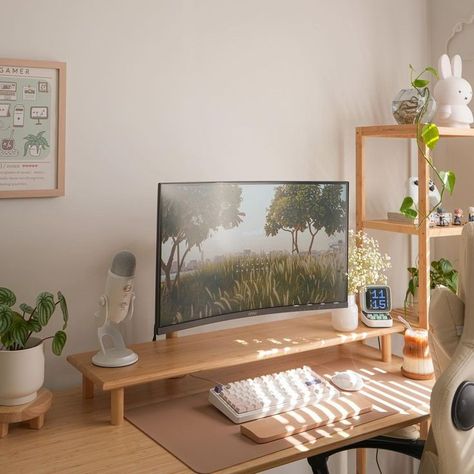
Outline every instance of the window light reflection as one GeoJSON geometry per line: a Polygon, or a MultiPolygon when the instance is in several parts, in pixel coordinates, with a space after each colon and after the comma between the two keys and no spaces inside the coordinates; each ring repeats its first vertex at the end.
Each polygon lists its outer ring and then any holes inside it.
{"type": "Polygon", "coordinates": [[[397,387],[420,397],[430,400],[430,396],[424,393],[414,390],[399,383],[394,381],[390,381],[389,383],[397,387]]]}
{"type": "MultiPolygon", "coordinates": [[[[393,401],[407,408],[412,410],[416,413],[421,414],[427,414],[426,410],[422,410],[418,407],[410,403],[408,403],[400,399],[390,395],[385,392],[381,391],[370,385],[371,386],[366,386],[368,391],[374,392],[381,396],[393,401]]],[[[398,406],[394,407],[401,413],[402,408],[398,406]]],[[[389,406],[388,402],[385,401],[381,402],[389,406]]],[[[362,393],[368,393],[366,390],[362,393]]],[[[405,412],[404,410],[404,414],[408,414],[405,412]]]]}
{"type": "Polygon", "coordinates": [[[431,393],[431,389],[418,383],[412,381],[406,380],[405,383],[409,385],[413,386],[419,389],[429,393],[430,395],[431,393]]]}

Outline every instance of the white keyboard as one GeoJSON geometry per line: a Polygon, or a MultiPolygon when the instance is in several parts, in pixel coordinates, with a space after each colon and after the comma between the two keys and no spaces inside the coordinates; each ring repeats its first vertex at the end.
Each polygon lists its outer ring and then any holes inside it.
{"type": "Polygon", "coordinates": [[[234,382],[224,385],[217,385],[209,391],[209,401],[236,424],[281,413],[312,404],[339,397],[340,393],[322,377],[317,374],[308,366],[303,367],[259,377],[234,382]]]}

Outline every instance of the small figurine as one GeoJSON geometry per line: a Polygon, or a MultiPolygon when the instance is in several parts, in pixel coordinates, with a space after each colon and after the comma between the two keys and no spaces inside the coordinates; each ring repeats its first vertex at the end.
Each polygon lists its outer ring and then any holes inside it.
{"type": "Polygon", "coordinates": [[[438,220],[437,226],[449,226],[449,220],[447,219],[447,215],[442,208],[438,208],[437,210],[438,220]]]}
{"type": "Polygon", "coordinates": [[[474,222],[474,207],[469,207],[468,212],[468,221],[470,222],[474,222]]]}
{"type": "Polygon", "coordinates": [[[454,209],[453,214],[454,214],[453,225],[462,225],[462,222],[463,210],[459,208],[455,208],[457,209],[454,209]]]}
{"type": "Polygon", "coordinates": [[[443,54],[439,59],[438,70],[441,77],[434,87],[434,96],[437,106],[436,116],[434,121],[438,125],[462,128],[470,128],[470,124],[474,121],[473,115],[468,105],[472,98],[472,87],[466,80],[462,78],[462,61],[460,56],[456,55],[450,60],[447,54],[443,54]]]}

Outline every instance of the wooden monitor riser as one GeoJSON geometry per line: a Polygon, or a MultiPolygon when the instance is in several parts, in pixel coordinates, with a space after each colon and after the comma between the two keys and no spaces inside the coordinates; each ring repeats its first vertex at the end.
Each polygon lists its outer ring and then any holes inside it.
{"type": "Polygon", "coordinates": [[[120,368],[105,368],[94,366],[90,360],[95,351],[67,356],[68,361],[83,374],[83,398],[92,398],[94,394],[94,386],[111,393],[111,424],[118,425],[123,422],[124,402],[124,389],[131,386],[178,377],[200,371],[258,362],[262,360],[288,356],[296,353],[316,350],[381,336],[382,340],[382,360],[388,363],[391,359],[391,334],[403,332],[405,326],[395,321],[392,328],[369,328],[360,323],[358,328],[353,332],[347,333],[337,332],[331,327],[331,313],[319,313],[313,312],[297,318],[270,322],[180,337],[172,337],[162,340],[132,345],[131,349],[139,355],[139,361],[133,365],[120,368]]]}

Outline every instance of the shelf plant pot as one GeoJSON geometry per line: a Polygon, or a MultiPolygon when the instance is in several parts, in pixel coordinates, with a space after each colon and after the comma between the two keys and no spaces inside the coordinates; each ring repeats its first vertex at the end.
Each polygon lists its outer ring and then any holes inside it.
{"type": "Polygon", "coordinates": [[[0,405],[4,405],[8,406],[19,405],[31,402],[36,398],[37,392],[42,386],[44,382],[45,360],[43,342],[37,338],[30,338],[26,349],[11,351],[4,350],[0,351],[0,405]]]}

